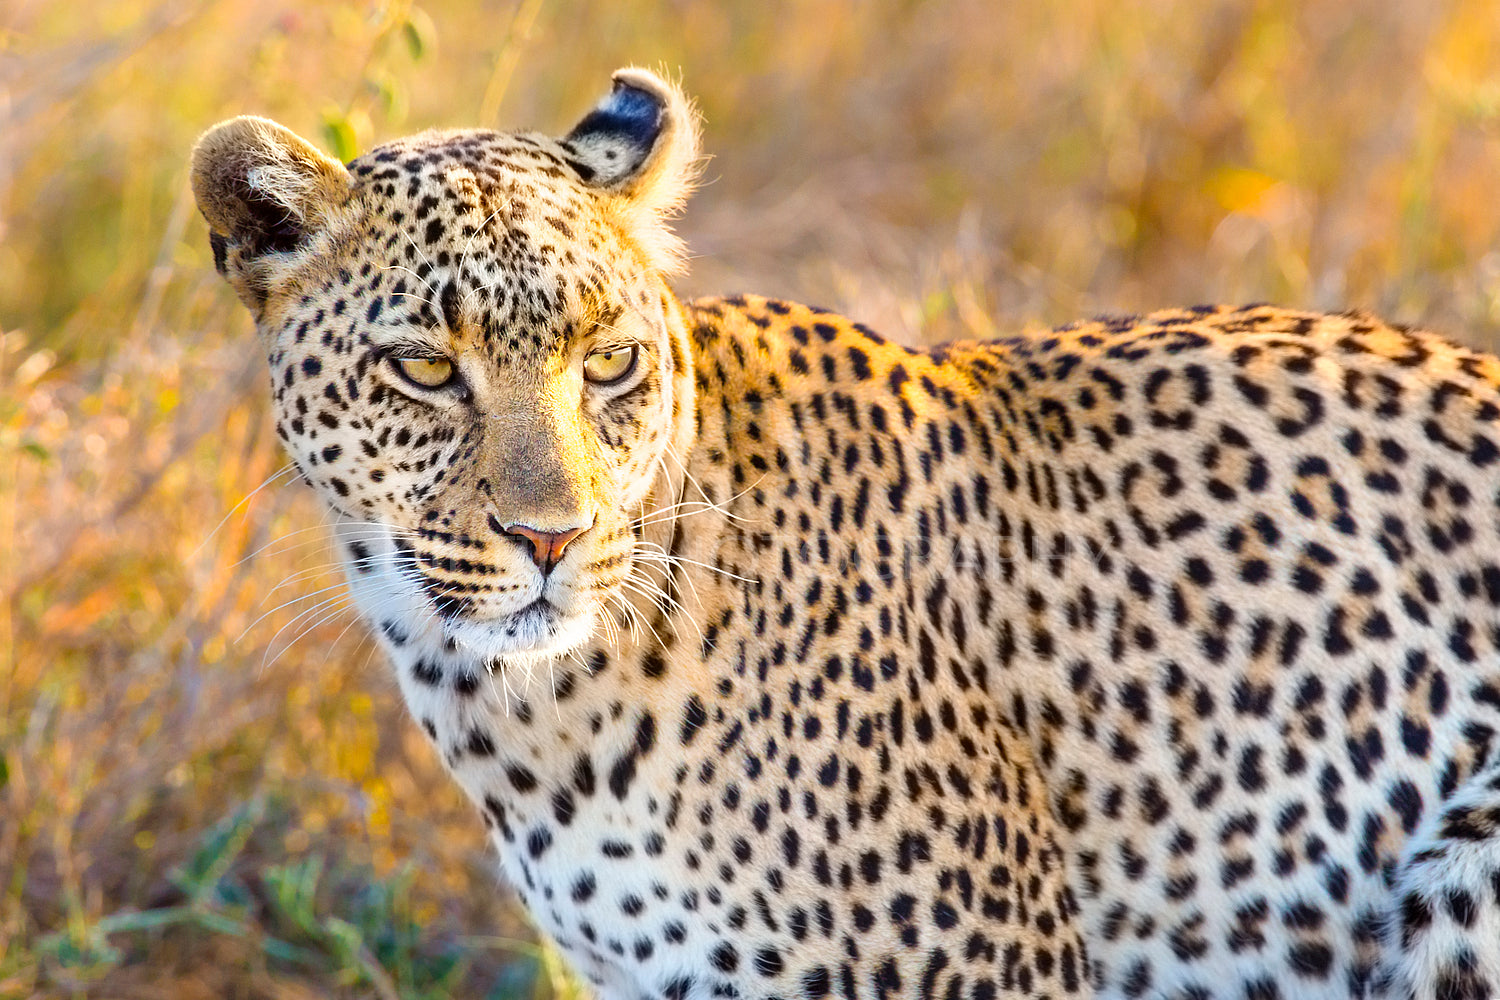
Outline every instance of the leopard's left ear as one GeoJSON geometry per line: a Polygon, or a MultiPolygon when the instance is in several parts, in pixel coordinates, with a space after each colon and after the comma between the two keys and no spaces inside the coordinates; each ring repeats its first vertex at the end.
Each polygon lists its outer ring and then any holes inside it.
{"type": "Polygon", "coordinates": [[[700,161],[697,115],[680,89],[648,70],[628,67],[613,73],[613,90],[561,140],[583,182],[619,197],[620,206],[648,245],[663,270],[677,270],[680,251],[664,220],[681,207],[691,192],[700,161]]]}

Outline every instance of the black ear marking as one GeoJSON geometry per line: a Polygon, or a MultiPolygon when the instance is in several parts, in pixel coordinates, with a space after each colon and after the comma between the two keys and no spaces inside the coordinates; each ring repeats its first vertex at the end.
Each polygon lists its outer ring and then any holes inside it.
{"type": "Polygon", "coordinates": [[[238,191],[242,206],[238,232],[232,236],[210,230],[209,238],[216,269],[221,276],[228,277],[229,251],[232,247],[239,247],[248,258],[255,258],[269,252],[290,252],[301,246],[308,235],[306,230],[285,206],[278,204],[245,182],[238,191]]]}
{"type": "Polygon", "coordinates": [[[227,257],[228,239],[225,235],[211,231],[209,235],[210,244],[216,269],[221,276],[227,276],[227,257]]]}
{"type": "Polygon", "coordinates": [[[619,139],[640,150],[648,151],[660,132],[663,106],[654,95],[619,81],[615,81],[610,95],[578,123],[567,138],[572,141],[578,141],[596,133],[606,133],[619,139]]]}
{"type": "Polygon", "coordinates": [[[616,78],[610,94],[583,118],[564,139],[564,145],[581,155],[570,162],[586,182],[609,186],[634,175],[650,156],[663,130],[665,105],[660,96],[616,78]]]}
{"type": "Polygon", "coordinates": [[[269,252],[288,252],[296,249],[304,240],[306,232],[288,208],[272,200],[256,189],[246,186],[243,195],[247,223],[246,238],[253,255],[269,252]]]}

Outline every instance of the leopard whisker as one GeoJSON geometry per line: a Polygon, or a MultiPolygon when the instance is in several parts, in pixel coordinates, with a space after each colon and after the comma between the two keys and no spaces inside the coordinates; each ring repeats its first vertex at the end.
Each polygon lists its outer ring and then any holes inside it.
{"type": "Polygon", "coordinates": [[[221,519],[189,556],[189,560],[196,559],[203,550],[217,535],[234,515],[238,511],[263,490],[272,485],[274,481],[290,472],[300,475],[300,471],[294,462],[289,461],[267,477],[257,486],[238,501],[221,519]]]}
{"type": "MultiPolygon", "coordinates": [[[[296,596],[266,611],[249,624],[236,638],[236,642],[243,640],[246,634],[267,618],[286,608],[301,602],[333,591],[345,589],[344,584],[340,582],[314,591],[296,596]]],[[[270,596],[268,593],[267,598],[263,598],[261,604],[270,596]]]]}
{"type": "Polygon", "coordinates": [[[729,511],[725,505],[756,489],[765,478],[764,474],[728,500],[722,502],[716,501],[710,496],[697,478],[691,473],[671,442],[667,442],[662,453],[676,462],[686,482],[691,484],[703,498],[703,502],[723,516],[732,520],[749,523],[750,519],[729,511]]]}
{"type": "Polygon", "coordinates": [[[650,546],[658,551],[637,551],[636,555],[646,561],[653,561],[676,565],[692,565],[728,578],[747,583],[758,582],[753,578],[745,577],[719,567],[697,560],[667,552],[655,543],[647,541],[638,541],[637,546],[650,546]]]}
{"type": "MultiPolygon", "coordinates": [[[[316,604],[300,613],[280,628],[267,644],[260,668],[263,672],[275,663],[294,644],[295,639],[279,650],[273,658],[266,659],[283,633],[308,616],[319,614],[331,606],[335,606],[335,612],[348,610],[350,598],[347,594],[337,594],[316,604]]],[[[305,630],[298,633],[297,637],[306,634],[305,630]]]]}
{"type": "MultiPolygon", "coordinates": [[[[656,584],[632,574],[623,580],[620,585],[624,589],[637,594],[657,608],[676,632],[678,619],[683,619],[696,630],[701,642],[702,636],[701,628],[680,602],[672,597],[656,584]]],[[[663,645],[661,637],[650,623],[646,622],[647,627],[656,639],[659,645],[663,645]]]]}
{"type": "MultiPolygon", "coordinates": [[[[661,611],[667,612],[657,601],[657,597],[638,586],[635,581],[628,578],[619,585],[624,589],[636,594],[661,611]]],[[[639,621],[656,641],[659,647],[666,645],[652,623],[642,615],[639,621]]],[[[661,598],[667,599],[665,594],[660,594],[661,598]]],[[[636,609],[638,616],[640,609],[636,609]]]]}

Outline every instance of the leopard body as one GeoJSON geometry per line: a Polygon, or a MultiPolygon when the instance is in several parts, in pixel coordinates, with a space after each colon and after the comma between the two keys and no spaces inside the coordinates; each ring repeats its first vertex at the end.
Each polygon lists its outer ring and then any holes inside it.
{"type": "Polygon", "coordinates": [[[278,428],[300,470],[331,508],[354,599],[387,651],[411,712],[489,827],[506,875],[539,926],[606,1000],[852,997],[1483,997],[1500,985],[1500,361],[1367,315],[1211,306],[1079,323],[1041,336],[913,350],[833,313],[751,296],[680,302],[665,283],[679,259],[665,221],[686,194],[696,153],[693,115],[678,91],[648,72],[627,70],[607,99],[563,139],[487,132],[424,133],[340,166],[272,122],[241,118],[208,133],[195,155],[194,182],[221,268],[255,315],[272,373],[278,428]]]}

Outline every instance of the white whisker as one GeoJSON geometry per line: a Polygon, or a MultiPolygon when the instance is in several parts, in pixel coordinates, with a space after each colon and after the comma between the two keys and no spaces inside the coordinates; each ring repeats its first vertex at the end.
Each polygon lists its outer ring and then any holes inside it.
{"type": "MultiPolygon", "coordinates": [[[[335,610],[342,611],[347,606],[339,603],[349,601],[348,594],[337,594],[316,604],[300,613],[284,625],[275,633],[267,644],[265,656],[274,648],[281,635],[299,621],[311,615],[319,614],[331,605],[341,605],[335,610]]],[[[289,643],[268,661],[263,657],[261,668],[262,672],[272,666],[293,643],[289,643]]],[[[297,636],[305,634],[305,630],[297,636]]]]}
{"type": "MultiPolygon", "coordinates": [[[[344,584],[340,582],[290,599],[265,612],[248,625],[234,641],[238,642],[244,639],[245,635],[268,617],[285,608],[300,602],[331,591],[344,589],[344,584]]],[[[267,594],[262,600],[262,604],[271,595],[267,594]]]]}
{"type": "Polygon", "coordinates": [[[264,489],[269,486],[276,480],[290,471],[300,473],[294,462],[288,462],[275,471],[253,490],[247,494],[229,510],[192,553],[188,559],[195,559],[238,510],[245,505],[264,489]]]}

